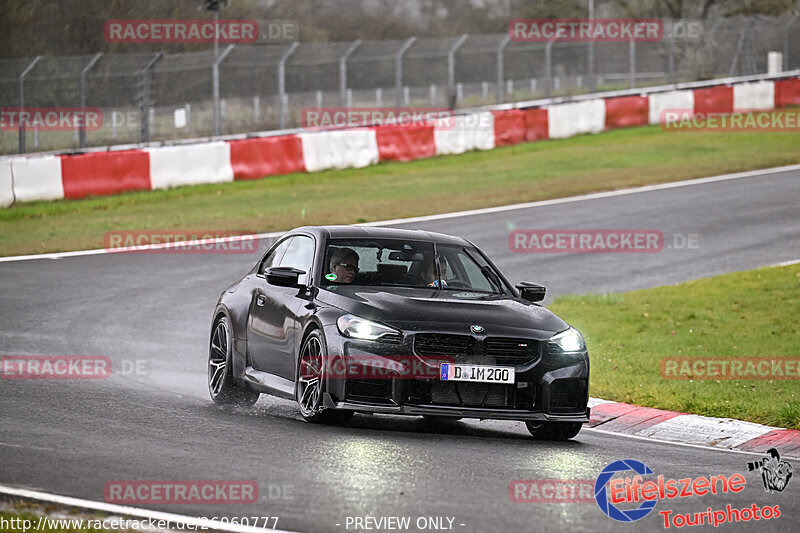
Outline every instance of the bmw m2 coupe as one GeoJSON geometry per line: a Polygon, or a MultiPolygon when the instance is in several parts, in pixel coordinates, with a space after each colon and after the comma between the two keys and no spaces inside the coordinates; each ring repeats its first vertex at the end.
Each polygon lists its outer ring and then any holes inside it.
{"type": "Polygon", "coordinates": [[[208,364],[208,387],[214,403],[251,405],[264,393],[296,401],[303,418],[310,422],[345,423],[357,412],[448,418],[523,420],[533,437],[554,440],[572,439],[589,418],[588,399],[589,358],[582,335],[540,304],[546,288],[526,281],[513,286],[479,249],[466,239],[424,231],[365,227],[329,226],[296,228],[279,239],[247,274],[221,293],[213,315],[208,364]]]}

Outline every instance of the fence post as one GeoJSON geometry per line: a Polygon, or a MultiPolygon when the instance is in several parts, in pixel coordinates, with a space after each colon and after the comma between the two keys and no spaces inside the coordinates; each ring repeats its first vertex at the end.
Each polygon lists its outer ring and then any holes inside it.
{"type": "MultiPolygon", "coordinates": [[[[24,79],[40,60],[42,56],[38,55],[33,60],[23,71],[20,75],[19,80],[19,112],[21,114],[25,106],[24,91],[24,79]]],[[[19,153],[22,154],[26,153],[26,142],[24,125],[21,120],[18,122],[19,128],[19,153]]]]}
{"type": "Polygon", "coordinates": [[[285,82],[285,65],[287,60],[299,45],[298,41],[294,41],[282,56],[279,63],[278,75],[279,89],[280,115],[280,129],[285,129],[287,120],[288,110],[288,98],[286,97],[285,82]]]}
{"type": "Polygon", "coordinates": [[[349,45],[343,54],[339,59],[339,78],[340,100],[340,104],[342,107],[346,107],[347,77],[347,60],[350,56],[362,42],[360,38],[349,45]]]}
{"type": "Polygon", "coordinates": [[[152,72],[155,63],[162,57],[162,53],[158,52],[154,56],[140,71],[142,78],[142,85],[140,107],[140,142],[145,143],[149,142],[150,134],[149,115],[150,93],[150,88],[152,72]]]}
{"type": "MultiPolygon", "coordinates": [[[[103,54],[98,52],[82,70],[80,76],[80,108],[85,112],[86,105],[85,82],[86,73],[93,67],[103,54]]],[[[79,135],[79,147],[82,149],[86,147],[86,130],[85,119],[81,124],[79,135]]]]}
{"type": "Polygon", "coordinates": [[[413,44],[416,40],[416,37],[411,37],[403,44],[396,54],[395,59],[395,85],[396,105],[399,109],[402,105],[401,93],[403,92],[402,82],[403,78],[402,65],[402,58],[405,53],[413,44]]]}
{"type": "Polygon", "coordinates": [[[236,45],[230,44],[223,52],[215,57],[212,69],[213,93],[214,123],[214,136],[219,136],[221,133],[221,119],[220,96],[219,73],[219,67],[222,62],[233,49],[236,45]]]}
{"type": "Polygon", "coordinates": [[[503,90],[504,72],[504,50],[511,38],[510,34],[506,34],[500,43],[497,50],[497,103],[503,103],[505,99],[503,90]]]}
{"type": "MultiPolygon", "coordinates": [[[[588,89],[589,92],[595,92],[595,65],[594,42],[594,36],[588,43],[587,73],[588,89]]],[[[594,0],[589,0],[589,23],[592,24],[595,16],[595,11],[594,0]]]]}
{"type": "Polygon", "coordinates": [[[455,94],[455,55],[458,50],[468,38],[468,34],[463,34],[454,44],[448,52],[448,76],[447,93],[448,103],[452,104],[452,108],[455,108],[457,104],[457,98],[455,94]]]}
{"type": "Polygon", "coordinates": [[[668,80],[669,84],[675,84],[676,78],[675,74],[674,55],[674,24],[671,24],[668,42],[668,80]]]}
{"type": "Polygon", "coordinates": [[[729,77],[733,77],[738,69],[739,58],[742,50],[747,33],[749,29],[753,22],[752,18],[747,19],[740,32],[739,38],[737,43],[737,47],[733,58],[731,64],[728,75],[729,77]]]}
{"type": "Polygon", "coordinates": [[[794,24],[798,17],[798,13],[793,13],[791,17],[784,30],[783,43],[784,50],[783,59],[783,70],[785,71],[789,70],[789,33],[791,28],[794,24]]]}
{"type": "Polygon", "coordinates": [[[545,96],[550,97],[552,92],[553,85],[552,70],[552,47],[555,40],[551,40],[546,43],[545,48],[545,96]]]}
{"type": "Polygon", "coordinates": [[[631,39],[629,43],[629,77],[630,81],[629,85],[631,89],[635,88],[636,84],[636,44],[635,40],[631,39]]]}

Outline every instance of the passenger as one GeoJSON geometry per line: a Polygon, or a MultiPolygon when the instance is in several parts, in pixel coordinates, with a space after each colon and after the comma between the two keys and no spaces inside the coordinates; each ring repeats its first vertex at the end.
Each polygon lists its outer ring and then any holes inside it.
{"type": "Polygon", "coordinates": [[[358,254],[353,250],[349,248],[338,248],[332,253],[329,267],[331,274],[336,275],[334,281],[338,283],[351,283],[354,279],[359,270],[358,266],[359,260],[358,254]]]}
{"type": "MultiPolygon", "coordinates": [[[[423,283],[428,286],[439,287],[439,281],[436,274],[435,264],[432,260],[420,274],[423,283]]],[[[447,283],[445,279],[447,275],[447,267],[446,262],[443,257],[438,257],[439,265],[441,276],[442,287],[447,287],[447,283]]]]}

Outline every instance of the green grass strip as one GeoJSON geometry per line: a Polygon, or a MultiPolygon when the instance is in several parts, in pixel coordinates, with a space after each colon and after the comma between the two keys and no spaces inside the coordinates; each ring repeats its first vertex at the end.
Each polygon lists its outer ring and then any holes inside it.
{"type": "Polygon", "coordinates": [[[718,417],[728,417],[787,428],[800,429],[800,380],[681,380],[663,379],[659,362],[666,357],[767,357],[780,358],[800,356],[800,265],[765,268],[692,281],[683,284],[609,295],[566,296],[556,299],[550,308],[585,334],[591,361],[590,396],[645,406],[718,417]]]}
{"type": "MultiPolygon", "coordinates": [[[[113,230],[246,230],[256,232],[283,230],[306,224],[344,224],[415,216],[532,201],[791,164],[800,163],[800,136],[794,133],[743,133],[665,132],[658,125],[499,148],[493,150],[400,163],[385,163],[367,168],[297,174],[223,184],[180,187],[172,190],[129,193],[107,197],[20,204],[0,211],[0,256],[103,247],[103,234],[113,230]]],[[[797,112],[786,109],[775,113],[797,112]]]]}

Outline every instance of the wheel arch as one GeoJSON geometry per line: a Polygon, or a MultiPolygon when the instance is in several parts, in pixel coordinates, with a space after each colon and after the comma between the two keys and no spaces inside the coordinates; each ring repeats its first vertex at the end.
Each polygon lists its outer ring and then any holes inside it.
{"type": "Polygon", "coordinates": [[[233,315],[228,307],[223,303],[219,303],[215,309],[213,316],[211,334],[213,335],[214,328],[221,318],[227,318],[232,345],[232,379],[239,385],[243,384],[246,365],[247,351],[246,337],[242,334],[246,331],[233,315]]]}
{"type": "Polygon", "coordinates": [[[311,315],[305,323],[302,329],[302,334],[300,337],[295,356],[295,373],[294,380],[297,384],[300,360],[300,353],[307,338],[312,331],[317,330],[319,331],[325,342],[324,328],[316,315],[311,315]]]}

